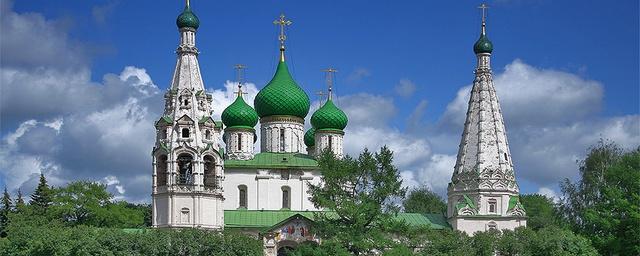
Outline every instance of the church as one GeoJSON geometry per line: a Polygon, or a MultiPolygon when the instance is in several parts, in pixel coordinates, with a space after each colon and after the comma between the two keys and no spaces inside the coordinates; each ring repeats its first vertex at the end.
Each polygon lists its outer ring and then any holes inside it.
{"type": "MultiPolygon", "coordinates": [[[[291,24],[283,14],[273,23],[280,27],[278,64],[272,79],[257,94],[252,107],[244,100],[241,80],[238,85],[236,100],[221,113],[221,120],[213,120],[212,95],[207,93],[198,62],[199,52],[196,46],[196,35],[200,22],[188,2],[176,22],[180,34],[176,64],[170,86],[164,96],[165,102],[164,112],[155,124],[156,140],[152,153],[153,178],[152,190],[153,228],[199,228],[217,230],[230,229],[253,235],[263,241],[265,255],[276,255],[305,241],[321,242],[309,227],[317,210],[309,199],[308,184],[320,184],[322,176],[315,159],[315,153],[329,149],[338,157],[343,157],[343,141],[349,117],[333,102],[331,82],[332,68],[328,70],[328,97],[322,106],[310,114],[310,97],[294,80],[287,65],[285,50],[285,27],[291,24]],[[305,130],[305,118],[310,118],[311,128],[305,130]]],[[[503,120],[492,78],[490,59],[493,47],[486,34],[486,22],[483,14],[480,37],[473,48],[477,58],[477,65],[466,119],[452,178],[448,188],[447,215],[433,214],[401,213],[396,217],[411,225],[422,225],[437,229],[455,229],[470,233],[492,229],[511,229],[526,225],[526,214],[518,198],[519,193],[503,120]]]]}

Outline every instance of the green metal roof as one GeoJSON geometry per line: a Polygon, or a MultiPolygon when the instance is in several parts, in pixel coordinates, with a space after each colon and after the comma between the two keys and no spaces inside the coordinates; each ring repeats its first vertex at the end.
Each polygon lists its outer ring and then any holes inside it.
{"type": "Polygon", "coordinates": [[[198,18],[197,17],[191,10],[189,5],[187,5],[183,11],[178,17],[176,21],[176,26],[177,24],[178,28],[189,27],[194,29],[198,29],[200,23],[198,18]]]}
{"type": "Polygon", "coordinates": [[[482,33],[480,37],[474,45],[474,51],[476,54],[481,53],[491,53],[493,49],[493,45],[486,35],[487,34],[482,33]]]}
{"type": "Polygon", "coordinates": [[[524,209],[524,208],[521,203],[519,199],[519,196],[510,196],[507,211],[509,211],[515,208],[516,206],[521,208],[524,209]]]}
{"type": "Polygon", "coordinates": [[[287,65],[284,61],[279,61],[276,72],[271,81],[263,88],[259,91],[254,100],[254,107],[260,117],[272,116],[277,115],[294,116],[302,118],[305,118],[309,111],[310,105],[310,101],[308,96],[293,79],[289,73],[287,65]]]}
{"type": "MultiPolygon", "coordinates": [[[[258,228],[263,229],[272,227],[293,216],[299,214],[309,219],[313,220],[315,211],[301,211],[257,210],[225,210],[224,212],[225,228],[258,228]]],[[[424,225],[429,226],[434,229],[451,229],[444,215],[438,214],[403,213],[398,213],[396,216],[396,220],[403,220],[410,226],[420,226],[424,225]]],[[[333,214],[333,212],[327,212],[329,215],[333,214]]]]}
{"type": "Polygon", "coordinates": [[[227,107],[222,113],[221,118],[225,126],[230,128],[237,127],[248,127],[253,128],[257,123],[259,118],[255,110],[245,102],[240,94],[239,94],[234,102],[227,107]]]}
{"type": "Polygon", "coordinates": [[[297,153],[281,153],[263,152],[255,155],[253,159],[249,160],[234,160],[230,159],[224,161],[225,170],[228,168],[244,168],[257,169],[261,168],[282,169],[317,169],[318,167],[316,160],[309,155],[297,153]]]}
{"type": "Polygon", "coordinates": [[[304,142],[307,147],[314,147],[315,145],[315,128],[311,127],[313,128],[311,128],[305,132],[304,137],[304,142]]]}
{"type": "Polygon", "coordinates": [[[304,211],[266,210],[262,211],[258,210],[225,210],[224,213],[225,228],[229,227],[234,228],[234,227],[249,228],[264,228],[271,227],[286,219],[298,214],[310,219],[313,219],[314,215],[312,211],[304,211]]]}
{"type": "Polygon", "coordinates": [[[330,98],[323,106],[313,113],[311,118],[311,122],[312,126],[318,130],[327,129],[331,129],[344,130],[348,123],[348,119],[345,113],[335,105],[330,98]]]}

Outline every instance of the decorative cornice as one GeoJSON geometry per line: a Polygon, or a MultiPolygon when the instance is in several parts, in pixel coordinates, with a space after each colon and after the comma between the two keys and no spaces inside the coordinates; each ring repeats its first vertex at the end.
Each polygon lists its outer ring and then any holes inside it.
{"type": "Polygon", "coordinates": [[[273,116],[268,116],[260,118],[260,123],[262,124],[274,122],[290,122],[304,124],[304,119],[299,117],[286,115],[271,115],[273,116]]]}

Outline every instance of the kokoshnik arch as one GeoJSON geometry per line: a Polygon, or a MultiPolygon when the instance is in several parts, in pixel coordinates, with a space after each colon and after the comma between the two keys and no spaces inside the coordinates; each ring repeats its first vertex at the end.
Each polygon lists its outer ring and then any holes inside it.
{"type": "MultiPolygon", "coordinates": [[[[281,250],[294,247],[304,241],[320,241],[309,228],[315,211],[322,211],[311,203],[307,192],[309,184],[319,184],[322,176],[314,155],[328,148],[338,157],[343,157],[343,140],[349,117],[333,102],[331,69],[326,70],[328,77],[328,97],[324,104],[311,115],[312,128],[304,131],[304,121],[310,110],[309,96],[295,81],[289,71],[285,57],[286,27],[292,24],[283,14],[274,23],[280,28],[278,65],[271,81],[260,90],[254,101],[255,109],[245,102],[240,78],[236,100],[224,110],[220,120],[213,120],[212,95],[206,93],[198,62],[199,52],[195,41],[200,22],[188,2],[176,22],[180,35],[176,64],[171,85],[165,95],[164,113],[155,124],[157,132],[153,152],[153,187],[152,192],[153,228],[175,228],[188,227],[220,230],[237,229],[263,239],[265,255],[275,255],[281,250]],[[258,131],[260,134],[260,153],[255,152],[258,131]]],[[[490,59],[493,47],[486,34],[486,22],[483,14],[480,37],[473,48],[477,58],[475,77],[454,173],[448,189],[448,209],[446,215],[403,213],[397,216],[412,225],[425,225],[438,229],[456,229],[470,233],[492,229],[511,229],[526,225],[525,211],[519,201],[518,190],[501,112],[492,78],[490,59]]]]}

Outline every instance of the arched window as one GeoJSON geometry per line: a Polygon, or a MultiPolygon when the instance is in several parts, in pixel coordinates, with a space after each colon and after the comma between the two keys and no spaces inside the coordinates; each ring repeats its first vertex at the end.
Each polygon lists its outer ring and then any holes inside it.
{"type": "Polygon", "coordinates": [[[333,151],[333,146],[332,148],[333,140],[333,136],[328,136],[328,146],[329,150],[333,151]]]}
{"type": "Polygon", "coordinates": [[[284,129],[280,129],[280,137],[279,135],[280,139],[280,151],[283,152],[285,151],[285,131],[284,129]]]}
{"type": "Polygon", "coordinates": [[[285,209],[290,209],[290,198],[291,200],[290,188],[287,186],[283,186],[282,189],[282,208],[285,209]]]}
{"type": "Polygon", "coordinates": [[[205,137],[207,140],[211,140],[211,134],[210,130],[206,130],[205,133],[205,137]]]}
{"type": "Polygon", "coordinates": [[[240,185],[238,186],[239,196],[239,208],[244,209],[246,209],[248,204],[247,197],[247,187],[244,185],[240,185]]]}
{"type": "Polygon", "coordinates": [[[184,153],[179,155],[177,161],[178,159],[178,177],[177,182],[180,184],[192,184],[193,180],[192,181],[193,165],[193,157],[189,154],[184,153]]]}
{"type": "Polygon", "coordinates": [[[242,134],[238,133],[237,136],[237,141],[238,141],[237,145],[237,149],[238,151],[242,151],[242,134]]]}
{"type": "Polygon", "coordinates": [[[156,172],[157,186],[164,186],[166,185],[167,171],[167,159],[168,159],[166,155],[160,155],[157,159],[156,168],[157,174],[156,172]]]}
{"type": "Polygon", "coordinates": [[[496,213],[497,211],[497,200],[495,199],[489,199],[488,202],[489,209],[489,213],[496,213]]]}
{"type": "Polygon", "coordinates": [[[508,158],[507,153],[504,153],[505,162],[506,160],[508,163],[508,158]]]}
{"type": "Polygon", "coordinates": [[[203,158],[204,162],[204,186],[207,187],[216,187],[216,183],[215,166],[216,161],[215,160],[212,156],[208,155],[203,158]]]}
{"type": "Polygon", "coordinates": [[[181,132],[182,138],[189,138],[190,134],[190,133],[188,128],[183,128],[181,132]]]}

